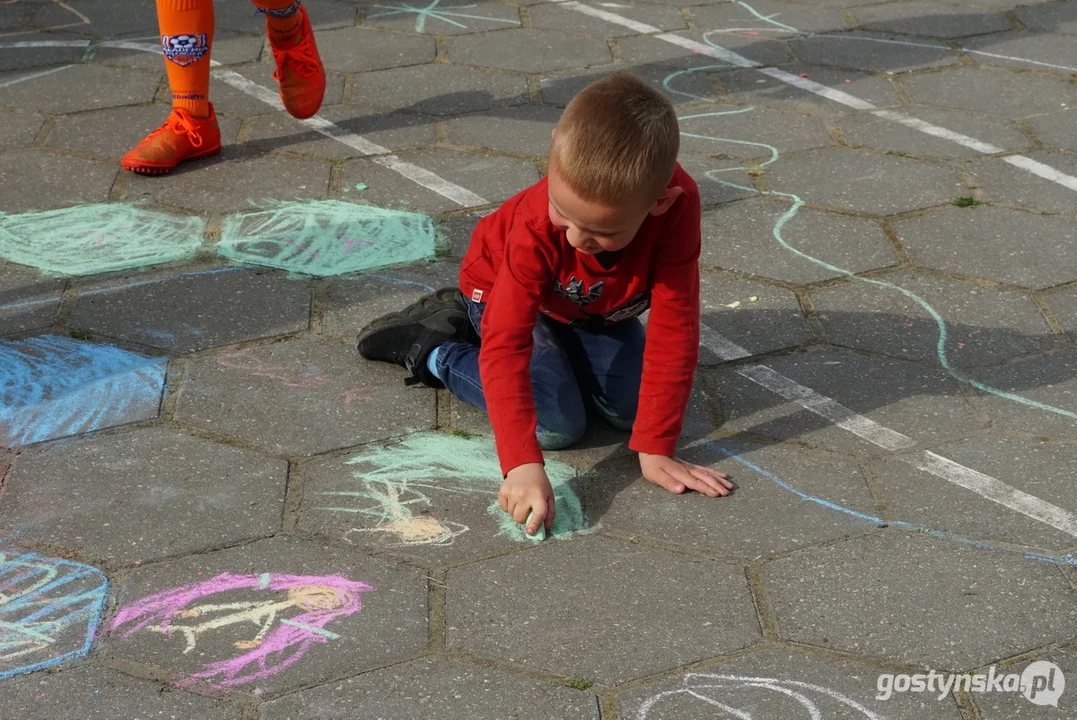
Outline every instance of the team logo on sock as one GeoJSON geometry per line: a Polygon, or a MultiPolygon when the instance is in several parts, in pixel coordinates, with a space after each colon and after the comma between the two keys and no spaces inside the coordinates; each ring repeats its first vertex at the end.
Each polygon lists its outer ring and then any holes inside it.
{"type": "Polygon", "coordinates": [[[186,66],[198,61],[209,51],[209,43],[206,34],[180,34],[170,36],[166,35],[162,36],[163,53],[168,60],[182,66],[186,66]]]}

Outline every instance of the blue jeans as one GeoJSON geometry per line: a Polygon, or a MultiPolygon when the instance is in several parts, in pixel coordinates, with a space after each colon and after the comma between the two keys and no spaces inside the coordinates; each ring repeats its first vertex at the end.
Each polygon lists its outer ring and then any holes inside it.
{"type": "MultiPolygon", "coordinates": [[[[617,429],[630,430],[636,417],[646,331],[637,318],[600,328],[570,326],[539,315],[533,334],[534,342],[530,367],[537,417],[537,438],[542,449],[560,449],[574,444],[582,438],[587,428],[587,410],[585,401],[589,401],[604,419],[617,429]]],[[[451,342],[441,346],[436,359],[438,374],[445,385],[457,398],[486,412],[487,407],[479,372],[479,347],[468,343],[451,342]]],[[[472,324],[481,337],[481,321],[486,305],[468,300],[468,312],[472,324]]]]}

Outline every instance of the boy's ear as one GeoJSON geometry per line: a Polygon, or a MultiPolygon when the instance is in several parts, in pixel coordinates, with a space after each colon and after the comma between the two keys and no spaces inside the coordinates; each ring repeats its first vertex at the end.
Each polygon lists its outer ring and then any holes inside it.
{"type": "Polygon", "coordinates": [[[657,216],[661,215],[668,211],[670,207],[679,195],[683,193],[683,188],[679,186],[674,186],[665,189],[649,210],[649,214],[657,216]]]}

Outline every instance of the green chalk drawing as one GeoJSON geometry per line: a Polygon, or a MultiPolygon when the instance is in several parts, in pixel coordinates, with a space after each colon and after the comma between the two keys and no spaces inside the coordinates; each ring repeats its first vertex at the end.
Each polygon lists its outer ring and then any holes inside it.
{"type": "Polygon", "coordinates": [[[205,223],[201,218],[170,215],[127,204],[105,203],[71,207],[48,211],[17,214],[0,214],[0,257],[17,264],[32,266],[49,275],[90,275],[183,260],[192,257],[201,245],[205,223]]]}
{"type": "MultiPolygon", "coordinates": [[[[355,488],[323,492],[319,495],[348,500],[348,504],[323,506],[314,509],[355,515],[365,526],[350,529],[345,535],[381,535],[381,544],[402,546],[419,545],[452,545],[457,537],[470,530],[465,524],[436,518],[434,500],[426,493],[466,494],[492,497],[486,512],[497,521],[498,533],[518,542],[542,540],[546,533],[526,536],[525,528],[500,509],[496,496],[500,485],[501,472],[493,442],[487,438],[472,438],[430,432],[413,435],[401,442],[353,457],[346,462],[356,468],[352,474],[356,484],[355,488]]],[[[580,502],[568,482],[577,474],[573,468],[559,461],[547,459],[546,468],[555,496],[556,516],[549,535],[561,539],[589,531],[580,502]]]]}
{"type": "Polygon", "coordinates": [[[274,202],[266,209],[229,216],[224,222],[218,253],[238,263],[261,265],[309,275],[332,276],[429,258],[434,255],[435,223],[426,215],[330,200],[310,202],[274,202]]]}
{"type": "Polygon", "coordinates": [[[368,188],[368,186],[364,183],[359,183],[355,185],[355,190],[358,191],[362,191],[368,188]]]}

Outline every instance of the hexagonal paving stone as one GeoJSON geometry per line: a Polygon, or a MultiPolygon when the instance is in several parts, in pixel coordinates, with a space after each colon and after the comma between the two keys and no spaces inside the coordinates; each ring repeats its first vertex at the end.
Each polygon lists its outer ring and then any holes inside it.
{"type": "Polygon", "coordinates": [[[64,289],[64,281],[43,277],[36,272],[11,265],[1,265],[0,270],[0,311],[0,335],[19,333],[50,326],[58,309],[61,295],[64,289]]]}
{"type": "Polygon", "coordinates": [[[1077,152],[1077,135],[1072,131],[1077,121],[1077,110],[1069,110],[1064,112],[1028,119],[1027,123],[1046,146],[1065,149],[1077,152]]]}
{"type": "Polygon", "coordinates": [[[366,8],[365,24],[412,32],[439,35],[459,35],[520,26],[520,11],[515,7],[486,2],[463,4],[458,2],[442,5],[440,0],[435,0],[431,5],[420,2],[408,2],[380,3],[366,8]]]}
{"type": "Polygon", "coordinates": [[[541,78],[540,83],[542,99],[544,103],[560,107],[566,106],[576,94],[589,84],[618,72],[629,72],[666,96],[671,103],[677,104],[715,101],[714,74],[704,71],[697,72],[693,69],[708,66],[702,56],[693,55],[671,62],[667,65],[635,65],[615,64],[554,74],[541,78]]]}
{"type": "MultiPolygon", "coordinates": [[[[331,0],[304,0],[303,4],[307,7],[312,26],[315,32],[340,27],[352,27],[356,20],[356,9],[353,5],[336,3],[331,0]]],[[[216,10],[216,28],[246,33],[263,33],[265,27],[263,17],[256,13],[256,8],[243,3],[227,4],[216,10]]]]}
{"type": "MultiPolygon", "coordinates": [[[[869,113],[856,113],[836,121],[849,145],[867,147],[899,154],[937,158],[957,158],[978,157],[981,153],[963,145],[930,135],[869,113]]],[[[961,111],[929,107],[917,107],[906,110],[905,114],[1009,150],[1019,150],[1030,146],[1031,141],[1011,120],[961,111]]]]}
{"type": "Polygon", "coordinates": [[[269,535],[279,529],[287,472],[287,463],[248,450],[232,447],[162,428],[146,428],[119,435],[63,442],[23,452],[17,459],[6,484],[4,505],[0,509],[0,524],[20,532],[20,536],[79,551],[113,564],[122,565],[198,551],[269,535]]]}
{"type": "Polygon", "coordinates": [[[704,155],[682,154],[679,159],[680,164],[697,182],[703,207],[726,203],[757,196],[759,192],[754,189],[752,178],[743,164],[735,161],[720,159],[704,155]]]}
{"type": "Polygon", "coordinates": [[[1014,14],[1022,24],[1031,29],[1072,34],[1077,34],[1077,5],[1071,0],[1067,1],[1043,4],[1032,7],[1019,7],[1014,10],[1014,14]]]}
{"type": "Polygon", "coordinates": [[[281,273],[243,270],[236,268],[217,268],[85,290],[81,290],[70,322],[76,327],[113,338],[163,349],[174,355],[182,355],[207,348],[308,330],[310,311],[310,288],[307,282],[287,278],[281,273]]]}
{"type": "Polygon", "coordinates": [[[486,149],[512,154],[546,158],[549,151],[553,129],[557,123],[562,111],[546,106],[525,105],[517,107],[496,110],[480,115],[474,115],[452,120],[448,123],[449,141],[456,145],[486,149]]]}
{"type": "Polygon", "coordinates": [[[110,345],[89,343],[61,336],[46,335],[15,341],[0,341],[0,444],[12,446],[37,442],[155,418],[158,413],[164,385],[167,362],[164,358],[147,358],[110,345]]]}
{"type": "MultiPolygon", "coordinates": [[[[1074,191],[1069,187],[1041,177],[1021,167],[1016,167],[1002,158],[979,160],[970,169],[983,188],[986,199],[995,201],[1018,204],[1025,207],[1043,210],[1049,212],[1070,214],[1074,212],[1074,191]]],[[[1077,157],[1068,153],[1040,151],[1029,153],[1024,156],[1054,171],[1069,175],[1070,179],[1077,173],[1077,157]]]]}
{"type": "MultiPolygon", "coordinates": [[[[19,84],[36,84],[41,87],[38,75],[43,72],[51,75],[56,73],[63,74],[71,65],[78,64],[90,43],[86,40],[78,40],[71,38],[70,45],[54,46],[21,47],[14,51],[7,48],[0,49],[4,72],[0,76],[0,83],[6,84],[14,80],[19,84]],[[54,69],[65,64],[69,64],[61,70],[54,69]],[[38,68],[40,72],[29,72],[38,68]]],[[[49,33],[37,33],[27,34],[19,33],[18,42],[56,42],[56,35],[49,33]]],[[[16,105],[7,101],[6,91],[3,105],[16,105]]]]}
{"type": "MultiPolygon", "coordinates": [[[[720,73],[719,79],[722,91],[718,100],[744,105],[781,108],[806,113],[828,116],[842,115],[848,112],[848,107],[832,101],[751,69],[738,69],[720,73]]],[[[892,84],[886,78],[874,74],[801,63],[779,66],[782,71],[798,75],[804,74],[813,81],[855,96],[878,106],[898,105],[903,101],[892,84]]]]}
{"type": "Polygon", "coordinates": [[[960,60],[956,52],[944,45],[928,43],[912,44],[906,41],[895,42],[893,37],[855,31],[846,33],[792,39],[789,43],[797,57],[807,63],[859,70],[894,74],[932,67],[958,64],[960,60]]]}
{"type": "Polygon", "coordinates": [[[895,693],[885,700],[878,699],[878,668],[775,649],[757,651],[730,661],[701,667],[661,682],[622,693],[619,700],[623,718],[647,718],[651,720],[711,720],[716,707],[731,708],[730,715],[742,713],[743,717],[790,718],[808,717],[813,710],[822,718],[840,718],[904,720],[958,720],[963,716],[951,697],[940,702],[937,693],[895,693]]]}
{"type": "Polygon", "coordinates": [[[763,578],[777,618],[780,635],[791,640],[872,656],[957,671],[978,667],[1074,635],[1077,630],[1077,613],[1074,609],[1075,593],[1050,564],[916,534],[886,531],[870,536],[804,552],[770,563],[763,568],[763,578]]]}
{"type": "Polygon", "coordinates": [[[6,189],[0,203],[0,211],[9,213],[48,209],[72,204],[102,202],[106,201],[118,171],[118,166],[34,149],[23,149],[0,154],[0,184],[6,189]]]}
{"type": "Polygon", "coordinates": [[[160,85],[160,75],[80,63],[68,69],[6,87],[2,104],[50,114],[63,114],[95,109],[152,102],[160,85]]]}
{"type": "Polygon", "coordinates": [[[813,293],[813,305],[831,342],[868,351],[933,364],[940,364],[938,344],[942,330],[937,321],[920,302],[927,303],[945,322],[945,361],[955,367],[972,367],[998,363],[1013,357],[1048,349],[1063,339],[1052,332],[1030,296],[1022,293],[1002,291],[976,284],[909,271],[902,271],[867,281],[856,281],[813,293]]]}
{"type": "Polygon", "coordinates": [[[693,108],[689,113],[680,114],[679,124],[682,135],[682,149],[743,159],[770,159],[778,151],[793,152],[834,146],[835,142],[819,119],[765,109],[741,108],[732,109],[727,106],[693,108]]]}
{"type": "Polygon", "coordinates": [[[327,686],[294,694],[264,705],[261,716],[267,720],[300,717],[315,706],[321,712],[344,716],[376,716],[382,720],[409,720],[429,714],[478,720],[530,716],[540,707],[540,715],[568,720],[598,718],[598,701],[594,695],[550,684],[463,664],[447,659],[431,657],[376,671],[327,686]]]}
{"type": "Polygon", "coordinates": [[[727,352],[726,344],[731,342],[751,354],[759,354],[810,343],[813,339],[796,296],[789,290],[716,273],[704,272],[701,277],[701,320],[704,326],[725,339],[721,346],[713,345],[711,333],[704,333],[700,349],[700,365],[710,365],[732,359],[727,352]]]}
{"type": "Polygon", "coordinates": [[[603,40],[574,36],[551,31],[531,29],[512,29],[497,32],[494,36],[485,34],[453,37],[448,40],[448,58],[455,62],[476,66],[530,73],[547,72],[577,67],[606,64],[612,62],[612,56],[607,43],[603,40]]]}
{"type": "Polygon", "coordinates": [[[95,567],[66,559],[39,554],[16,545],[6,539],[0,545],[0,574],[5,578],[4,593],[3,630],[0,634],[4,641],[5,654],[0,663],[0,681],[15,676],[76,661],[88,654],[107,602],[109,584],[106,575],[95,567]]]}
{"type": "Polygon", "coordinates": [[[858,454],[880,454],[882,448],[838,427],[827,420],[749,379],[755,373],[762,381],[788,391],[784,381],[768,378],[769,372],[752,368],[766,367],[894,431],[908,435],[917,443],[935,444],[955,435],[968,434],[981,425],[957,382],[949,378],[944,371],[927,370],[892,361],[863,357],[834,349],[771,359],[763,366],[743,366],[710,371],[707,376],[709,389],[721,408],[726,422],[721,429],[784,440],[793,440],[839,452],[858,454]],[[858,378],[854,386],[849,378],[858,378]]]}
{"type": "Polygon", "coordinates": [[[319,52],[326,70],[347,73],[358,73],[432,62],[436,57],[435,39],[407,34],[381,32],[365,28],[347,28],[320,32],[316,35],[319,52]],[[356,48],[362,47],[364,52],[356,53],[356,48]]]}
{"type": "Polygon", "coordinates": [[[204,222],[199,218],[171,215],[119,203],[102,203],[64,208],[56,210],[0,216],[0,255],[13,262],[34,267],[50,275],[90,275],[182,260],[193,256],[201,245],[204,222]]]}
{"type": "Polygon", "coordinates": [[[887,215],[939,205],[967,191],[949,167],[939,164],[848,149],[839,149],[785,159],[767,168],[768,181],[776,192],[797,193],[805,202],[879,215],[887,215]]]}
{"type": "MultiPolygon", "coordinates": [[[[1043,686],[1050,689],[1032,693],[1032,689],[1019,692],[973,694],[974,701],[985,720],[1048,720],[1062,716],[1058,713],[1071,712],[1074,707],[1072,684],[1068,689],[1063,686],[1062,679],[1077,676],[1077,651],[1072,646],[1062,650],[1052,649],[1036,658],[1033,662],[1049,662],[1057,667],[1057,674],[1052,678],[1050,674],[1051,667],[1031,668],[1035,674],[1042,678],[1043,686]]],[[[1023,663],[1007,668],[1007,672],[1023,675],[1033,663],[1023,663]]]]}
{"type": "MultiPolygon", "coordinates": [[[[401,157],[406,160],[480,196],[490,203],[500,203],[541,179],[541,174],[533,161],[465,151],[442,149],[420,150],[401,157]]],[[[460,205],[447,197],[368,160],[352,160],[344,167],[343,182],[346,187],[362,182],[369,187],[349,199],[357,202],[393,207],[412,212],[438,213],[459,209],[460,205]]]]}
{"type": "Polygon", "coordinates": [[[896,233],[915,265],[1034,288],[1048,287],[1077,279],[1073,267],[1077,260],[1077,252],[1072,241],[1077,234],[1071,221],[1002,208],[981,207],[968,209],[956,209],[901,221],[895,224],[896,233]],[[1048,255],[1040,251],[1046,248],[1052,249],[1048,255]]]}
{"type": "MultiPolygon", "coordinates": [[[[647,35],[638,35],[618,40],[622,61],[631,65],[660,65],[674,72],[693,67],[707,67],[716,70],[725,70],[731,67],[729,63],[703,54],[699,54],[658,37],[647,35]]],[[[719,46],[724,50],[738,54],[750,61],[762,65],[778,65],[791,61],[793,56],[786,42],[768,37],[754,37],[732,34],[715,35],[701,30],[676,32],[677,37],[683,37],[706,45],[719,46]],[[708,42],[709,37],[714,37],[714,41],[708,42]]]]}
{"type": "Polygon", "coordinates": [[[916,101],[944,107],[964,109],[1007,117],[1021,117],[1057,111],[1060,103],[1077,104],[1077,90],[1060,78],[1037,76],[990,68],[957,68],[941,72],[902,78],[901,83],[916,101]],[[997,102],[1000,97],[1006,97],[1006,103],[997,102]]]}
{"type": "Polygon", "coordinates": [[[852,460],[788,446],[763,447],[732,439],[716,439],[681,450],[677,457],[691,463],[712,467],[729,475],[737,487],[729,497],[715,499],[696,492],[677,496],[641,478],[637,457],[630,456],[599,462],[580,482],[587,517],[601,520],[602,527],[617,532],[649,537],[706,552],[738,557],[746,562],[867,530],[871,524],[849,511],[875,515],[874,502],[863,475],[852,460]]]}
{"type": "Polygon", "coordinates": [[[703,217],[704,248],[701,259],[703,264],[744,272],[797,284],[807,284],[894,265],[898,262],[891,245],[881,227],[873,221],[829,212],[802,208],[790,217],[791,205],[772,197],[756,202],[741,202],[706,212],[703,217]],[[774,235],[775,231],[795,252],[783,248],[774,235]]]}
{"type": "MultiPolygon", "coordinates": [[[[330,121],[346,133],[358,135],[370,142],[395,152],[434,145],[436,141],[437,127],[435,118],[415,114],[374,111],[350,106],[331,106],[319,111],[319,116],[330,121]]],[[[267,149],[334,160],[362,157],[366,154],[333,138],[297,125],[294,119],[282,113],[252,118],[249,143],[267,149]]]]}
{"type": "Polygon", "coordinates": [[[44,118],[38,114],[26,112],[0,111],[0,122],[4,126],[4,131],[0,138],[0,150],[5,150],[31,146],[39,133],[44,123],[44,118]]]}
{"type": "Polygon", "coordinates": [[[528,103],[530,99],[524,77],[496,71],[461,67],[440,63],[424,65],[365,73],[356,78],[351,100],[393,109],[402,109],[435,115],[454,115],[528,103]]]}
{"type": "Polygon", "coordinates": [[[1073,58],[1074,41],[1072,36],[1049,33],[1013,32],[966,40],[964,49],[976,62],[986,65],[1011,67],[1042,72],[1050,72],[1060,75],[1071,74],[1077,71],[1073,58]]]}
{"type": "Polygon", "coordinates": [[[568,543],[544,544],[529,551],[495,558],[448,572],[445,615],[447,647],[518,663],[531,669],[615,684],[746,647],[761,639],[757,618],[741,568],[605,538],[595,537],[568,543]],[[669,588],[677,588],[677,601],[671,605],[669,588]],[[624,602],[608,602],[612,596],[623,598],[624,602]]]}
{"type": "Polygon", "coordinates": [[[135,33],[145,36],[153,36],[158,30],[154,8],[147,8],[137,4],[117,4],[108,0],[79,0],[79,15],[75,14],[72,10],[57,3],[32,3],[38,6],[35,10],[33,20],[34,25],[43,29],[61,30],[65,33],[74,33],[110,37],[121,37],[135,33]]]}
{"type": "Polygon", "coordinates": [[[1077,354],[1071,349],[1064,349],[1056,352],[1020,360],[997,369],[976,373],[975,377],[981,384],[981,395],[995,426],[1040,436],[1077,439],[1077,354]]]}
{"type": "MultiPolygon", "coordinates": [[[[543,4],[528,10],[532,27],[543,29],[556,30],[568,33],[583,33],[603,37],[621,37],[638,34],[640,29],[626,27],[556,4],[543,4]]],[[[683,30],[687,27],[683,16],[676,7],[662,7],[644,4],[620,4],[607,10],[636,23],[641,23],[667,31],[683,30]]]]}
{"type": "Polygon", "coordinates": [[[305,467],[304,501],[300,522],[302,529],[341,538],[354,544],[408,554],[432,563],[458,562],[504,550],[520,543],[537,542],[547,535],[562,541],[592,528],[586,523],[574,485],[575,469],[553,458],[547,458],[546,470],[553,487],[557,508],[553,528],[537,537],[525,535],[524,529],[499,508],[497,497],[502,477],[493,441],[488,438],[474,438],[438,433],[420,433],[386,446],[365,448],[360,454],[315,461],[305,467]]]}
{"type": "Polygon", "coordinates": [[[292,340],[263,347],[188,361],[176,409],[177,422],[240,438],[280,454],[305,455],[354,446],[435,426],[435,394],[406,389],[402,382],[402,369],[384,363],[362,362],[354,348],[316,339],[292,340]],[[394,408],[390,413],[377,409],[394,408]]]}
{"type": "Polygon", "coordinates": [[[151,665],[180,685],[220,690],[232,689],[260,694],[282,692],[324,683],[345,673],[352,674],[414,655],[427,645],[427,593],[425,572],[304,541],[276,538],[228,550],[191,556],[134,570],[117,586],[118,611],[111,619],[106,645],[111,656],[151,665]]]}
{"type": "Polygon", "coordinates": [[[707,6],[693,8],[691,12],[697,27],[708,29],[714,28],[707,37],[723,47],[729,36],[743,36],[757,41],[762,37],[786,37],[799,33],[818,33],[848,29],[848,24],[839,11],[828,8],[818,7],[819,3],[793,5],[765,0],[757,0],[741,6],[736,3],[718,3],[707,6]],[[726,30],[722,28],[736,28],[736,30],[726,30]]]}
{"type": "Polygon", "coordinates": [[[223,701],[181,692],[167,692],[157,683],[138,679],[95,665],[85,665],[58,673],[41,673],[4,684],[5,705],[14,716],[26,720],[53,720],[60,717],[79,717],[88,720],[111,720],[119,715],[134,717],[210,717],[221,720],[240,720],[243,716],[242,710],[223,701]]]}
{"type": "Polygon", "coordinates": [[[999,32],[1011,29],[1011,25],[1001,13],[994,13],[956,5],[922,2],[907,2],[898,4],[888,4],[854,9],[852,13],[864,29],[875,31],[945,39],[999,32]]]}
{"type": "MultiPolygon", "coordinates": [[[[883,487],[894,518],[912,524],[963,536],[1027,547],[1037,547],[1052,555],[1074,544],[1074,535],[985,498],[973,491],[948,482],[895,460],[876,466],[875,473],[883,487]]],[[[1077,454],[1074,446],[1034,439],[989,435],[968,439],[940,446],[935,452],[974,471],[994,477],[1012,488],[1062,509],[1063,513],[1077,514],[1077,503],[1069,489],[1070,468],[1077,454]]]]}
{"type": "Polygon", "coordinates": [[[1065,291],[1048,295],[1045,298],[1049,308],[1064,327],[1066,331],[1072,335],[1077,335],[1077,291],[1070,289],[1065,291]]]}

